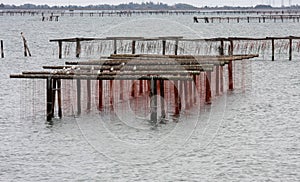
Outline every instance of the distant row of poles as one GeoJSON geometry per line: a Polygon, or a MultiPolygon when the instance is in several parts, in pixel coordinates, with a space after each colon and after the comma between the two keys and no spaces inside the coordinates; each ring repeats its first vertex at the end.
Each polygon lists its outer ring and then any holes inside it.
{"type": "Polygon", "coordinates": [[[266,16],[257,16],[239,17],[234,16],[228,17],[193,17],[194,23],[199,23],[199,20],[203,20],[200,22],[207,23],[212,23],[217,22],[221,23],[226,22],[228,23],[233,22],[239,23],[242,21],[249,23],[254,21],[260,23],[266,23],[266,19],[267,20],[275,22],[281,22],[288,21],[299,22],[300,16],[300,15],[270,15],[266,16]]]}
{"type": "Polygon", "coordinates": [[[8,15],[9,16],[22,15],[20,16],[31,15],[29,16],[41,15],[43,16],[48,14],[49,15],[54,16],[58,15],[62,16],[67,15],[72,16],[77,15],[82,16],[86,15],[91,16],[122,16],[143,15],[145,14],[150,15],[185,15],[200,14],[198,15],[217,14],[219,15],[224,14],[260,14],[265,15],[270,14],[268,15],[289,14],[300,14],[300,9],[283,9],[259,10],[255,9],[243,10],[212,10],[208,9],[198,10],[15,10],[11,10],[4,10],[0,11],[0,16],[8,15]]]}

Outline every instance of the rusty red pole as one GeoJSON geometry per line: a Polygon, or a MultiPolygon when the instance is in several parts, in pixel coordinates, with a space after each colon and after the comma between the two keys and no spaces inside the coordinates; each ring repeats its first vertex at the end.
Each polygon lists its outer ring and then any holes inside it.
{"type": "Polygon", "coordinates": [[[99,104],[98,109],[101,110],[102,110],[103,104],[103,81],[101,80],[99,80],[98,90],[99,96],[99,104]]]}
{"type": "Polygon", "coordinates": [[[206,73],[206,92],[205,103],[207,104],[211,104],[211,96],[212,98],[211,89],[210,83],[211,81],[211,72],[209,71],[207,72],[206,73]]]}

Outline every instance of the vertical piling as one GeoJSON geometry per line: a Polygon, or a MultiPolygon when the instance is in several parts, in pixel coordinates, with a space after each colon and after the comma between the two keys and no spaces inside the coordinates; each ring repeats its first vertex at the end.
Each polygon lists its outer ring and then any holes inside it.
{"type": "Polygon", "coordinates": [[[150,119],[152,123],[156,123],[157,121],[157,82],[156,80],[152,78],[150,81],[151,88],[149,89],[151,89],[150,94],[150,106],[151,112],[150,119]]]}
{"type": "Polygon", "coordinates": [[[57,82],[57,88],[58,102],[58,114],[59,118],[62,118],[62,107],[61,92],[61,79],[58,79],[57,82]]]}
{"type": "Polygon", "coordinates": [[[101,110],[102,110],[103,104],[103,81],[101,80],[97,81],[99,82],[98,85],[98,103],[99,101],[98,109],[101,110]]]}
{"type": "Polygon", "coordinates": [[[228,66],[228,76],[229,86],[229,90],[233,90],[233,74],[232,65],[232,61],[229,61],[228,66]]]}
{"type": "Polygon", "coordinates": [[[51,115],[52,119],[54,117],[55,107],[56,93],[56,89],[57,89],[56,85],[57,81],[56,79],[52,79],[52,109],[51,113],[52,117],[51,115]]]}
{"type": "Polygon", "coordinates": [[[47,114],[46,112],[47,121],[51,121],[52,119],[52,80],[50,76],[49,79],[48,77],[46,81],[47,89],[47,105],[46,110],[47,114]]]}
{"type": "Polygon", "coordinates": [[[162,40],[162,54],[165,55],[166,53],[166,40],[162,40]]]}
{"type": "Polygon", "coordinates": [[[274,61],[275,49],[274,39],[272,37],[271,42],[272,46],[271,44],[272,47],[272,61],[274,61]]]}
{"type": "Polygon", "coordinates": [[[62,57],[62,41],[58,41],[59,49],[59,59],[63,58],[62,57]]]}
{"type": "Polygon", "coordinates": [[[292,39],[290,36],[289,41],[289,61],[293,60],[292,59],[292,39]]]}
{"type": "Polygon", "coordinates": [[[80,115],[81,113],[81,80],[79,79],[77,79],[77,114],[80,115]]]}
{"type": "Polygon", "coordinates": [[[230,40],[230,44],[229,55],[232,56],[233,54],[234,45],[233,44],[233,40],[230,40]]]}
{"type": "Polygon", "coordinates": [[[175,44],[175,49],[174,54],[177,55],[178,53],[178,47],[179,41],[180,40],[176,39],[175,44]]]}
{"type": "Polygon", "coordinates": [[[175,107],[175,114],[176,116],[180,114],[180,102],[178,90],[179,81],[175,80],[173,85],[174,87],[174,97],[175,101],[174,99],[175,103],[174,101],[175,107]]]}
{"type": "Polygon", "coordinates": [[[160,96],[161,100],[160,98],[161,106],[161,117],[163,120],[166,116],[165,107],[164,90],[164,80],[159,80],[160,82],[160,96]]]}
{"type": "Polygon", "coordinates": [[[135,54],[136,42],[134,39],[132,42],[132,54],[135,54]]]}
{"type": "Polygon", "coordinates": [[[1,58],[4,58],[4,51],[3,48],[4,50],[3,46],[4,48],[3,44],[3,40],[0,41],[1,43],[1,58]]]}
{"type": "Polygon", "coordinates": [[[216,94],[218,97],[219,93],[219,89],[220,91],[219,87],[219,83],[220,73],[219,75],[220,68],[219,67],[221,66],[217,65],[216,68],[216,94]]]}
{"type": "Polygon", "coordinates": [[[113,54],[117,54],[117,40],[115,39],[114,38],[113,43],[114,50],[113,54]]]}
{"type": "Polygon", "coordinates": [[[81,50],[80,40],[77,38],[76,39],[76,57],[79,58],[81,50]]]}
{"type": "Polygon", "coordinates": [[[91,80],[87,80],[87,110],[90,111],[91,109],[91,80]]]}
{"type": "Polygon", "coordinates": [[[205,99],[205,103],[207,104],[211,104],[211,96],[212,98],[211,89],[211,83],[210,85],[211,81],[211,73],[212,72],[208,71],[206,73],[206,85],[205,83],[206,87],[206,92],[205,96],[206,95],[205,99]]]}

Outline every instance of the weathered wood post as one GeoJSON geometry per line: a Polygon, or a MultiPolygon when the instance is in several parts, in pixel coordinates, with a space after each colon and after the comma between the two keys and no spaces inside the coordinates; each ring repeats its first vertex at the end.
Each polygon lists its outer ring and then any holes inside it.
{"type": "Polygon", "coordinates": [[[233,90],[233,74],[232,65],[232,61],[229,61],[228,66],[228,76],[229,86],[229,90],[233,90]]]}
{"type": "Polygon", "coordinates": [[[177,55],[178,53],[178,48],[179,40],[177,38],[175,41],[175,49],[174,54],[177,55]]]}
{"type": "Polygon", "coordinates": [[[3,40],[1,40],[1,58],[4,58],[4,49],[3,51],[4,47],[3,44],[3,40]]]}
{"type": "Polygon", "coordinates": [[[166,40],[164,38],[162,41],[162,54],[165,55],[166,53],[166,40]]]}
{"type": "Polygon", "coordinates": [[[27,57],[27,52],[30,57],[31,55],[31,54],[28,47],[27,42],[23,34],[23,32],[21,32],[21,36],[23,40],[24,48],[24,56],[27,57]]]}
{"type": "Polygon", "coordinates": [[[111,80],[109,81],[110,95],[110,106],[113,107],[114,99],[114,97],[113,92],[114,94],[113,89],[113,80],[111,80]]]}
{"type": "Polygon", "coordinates": [[[79,38],[76,38],[76,57],[79,58],[81,51],[81,47],[79,38]]]}
{"type": "Polygon", "coordinates": [[[46,112],[47,121],[51,121],[52,119],[52,78],[50,77],[48,77],[46,81],[47,89],[47,104],[46,111],[47,113],[46,112]]]}
{"type": "Polygon", "coordinates": [[[223,38],[220,42],[219,53],[220,55],[224,55],[224,42],[223,38]]]}
{"type": "Polygon", "coordinates": [[[164,90],[164,80],[159,80],[160,82],[160,95],[161,101],[160,99],[161,105],[161,117],[163,120],[166,116],[165,107],[164,90]]]}
{"type": "Polygon", "coordinates": [[[58,79],[57,82],[57,88],[58,102],[58,114],[59,118],[62,118],[62,107],[61,92],[61,79],[58,79]]]}
{"type": "Polygon", "coordinates": [[[98,103],[99,101],[98,109],[101,110],[102,110],[103,104],[103,81],[101,80],[97,81],[99,82],[98,85],[98,103]]]}
{"type": "Polygon", "coordinates": [[[63,58],[62,57],[62,41],[60,40],[58,41],[59,51],[59,59],[63,58]]]}
{"type": "MultiPolygon", "coordinates": [[[[175,80],[173,84],[174,90],[174,99],[175,103],[174,101],[175,107],[175,114],[176,116],[180,114],[180,108],[181,110],[180,105],[179,93],[178,91],[179,81],[175,80]]],[[[180,82],[182,82],[181,80],[180,82]]]]}
{"type": "Polygon", "coordinates": [[[136,42],[134,39],[132,42],[132,54],[135,54],[136,42]]]}
{"type": "Polygon", "coordinates": [[[292,59],[292,40],[293,40],[291,36],[289,38],[289,61],[293,60],[292,59]]]}
{"type": "Polygon", "coordinates": [[[57,82],[56,79],[52,79],[52,109],[51,114],[52,116],[50,117],[54,118],[55,107],[56,93],[57,88],[56,85],[57,82]]]}
{"type": "Polygon", "coordinates": [[[218,97],[219,93],[219,89],[220,91],[219,86],[219,82],[220,78],[219,80],[220,76],[220,72],[219,74],[220,68],[220,66],[218,65],[216,65],[216,94],[218,97]]]}
{"type": "Polygon", "coordinates": [[[272,47],[272,61],[274,61],[275,49],[274,38],[271,39],[272,43],[271,41],[272,47]]]}
{"type": "Polygon", "coordinates": [[[117,42],[116,38],[114,39],[113,40],[113,44],[114,50],[113,54],[117,54],[117,42]]]}
{"type": "Polygon", "coordinates": [[[208,71],[206,73],[206,85],[205,83],[206,87],[205,85],[206,89],[206,94],[204,95],[206,95],[205,99],[205,103],[207,104],[211,104],[211,96],[212,98],[211,89],[211,83],[210,85],[211,81],[211,73],[212,72],[208,71]]]}
{"type": "Polygon", "coordinates": [[[90,111],[91,109],[91,80],[88,79],[87,82],[87,110],[90,111]]]}
{"type": "Polygon", "coordinates": [[[189,98],[188,85],[186,80],[183,81],[184,87],[184,93],[185,99],[184,97],[185,103],[185,105],[186,109],[190,107],[189,104],[189,100],[190,102],[189,98]]]}
{"type": "Polygon", "coordinates": [[[120,100],[123,100],[123,95],[124,85],[124,81],[122,80],[120,80],[120,100]]]}
{"type": "Polygon", "coordinates": [[[150,92],[150,108],[151,112],[150,119],[152,123],[156,123],[157,121],[157,83],[156,79],[153,79],[153,77],[150,81],[150,87],[151,85],[150,92]]]}
{"type": "Polygon", "coordinates": [[[77,79],[77,114],[80,115],[81,113],[81,80],[79,79],[77,79]]]}

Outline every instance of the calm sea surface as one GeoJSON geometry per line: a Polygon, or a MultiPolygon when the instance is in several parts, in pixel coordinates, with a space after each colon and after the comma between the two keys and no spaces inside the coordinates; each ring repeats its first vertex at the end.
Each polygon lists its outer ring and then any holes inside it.
{"type": "Polygon", "coordinates": [[[4,41],[5,58],[0,61],[0,181],[169,181],[300,181],[300,71],[300,52],[294,51],[294,61],[287,61],[288,54],[277,54],[274,62],[270,61],[270,57],[263,55],[245,65],[246,82],[244,89],[226,93],[214,100],[212,106],[201,106],[201,113],[196,107],[183,114],[178,123],[171,122],[154,129],[132,113],[119,109],[114,113],[83,114],[77,118],[72,115],[72,103],[68,112],[63,119],[55,119],[52,126],[45,123],[45,83],[41,81],[10,79],[8,74],[19,73],[24,70],[41,70],[42,65],[61,65],[67,60],[76,60],[72,53],[65,59],[57,59],[57,43],[49,43],[49,39],[72,37],[142,36],[147,37],[170,36],[183,36],[187,38],[200,38],[238,36],[255,37],[299,35],[300,24],[291,22],[281,23],[233,23],[193,24],[191,15],[182,16],[138,15],[130,17],[68,17],[60,17],[59,22],[42,22],[40,16],[0,16],[0,39],[4,41]],[[23,47],[20,31],[24,33],[33,56],[25,58],[23,54],[23,47]]]}

